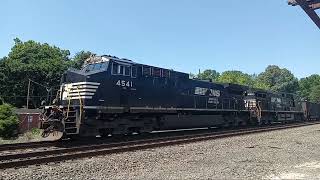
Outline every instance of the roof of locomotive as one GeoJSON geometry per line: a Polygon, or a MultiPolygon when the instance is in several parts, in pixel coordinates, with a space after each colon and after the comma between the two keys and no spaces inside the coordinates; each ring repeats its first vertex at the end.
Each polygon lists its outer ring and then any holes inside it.
{"type": "Polygon", "coordinates": [[[172,69],[163,68],[149,65],[145,64],[138,63],[132,60],[124,58],[120,58],[115,56],[107,55],[96,56],[95,54],[94,54],[89,57],[89,58],[85,60],[83,67],[83,68],[88,65],[90,64],[101,63],[105,62],[114,61],[119,63],[135,65],[147,66],[155,68],[166,69],[173,72],[177,73],[177,77],[188,78],[189,78],[189,74],[182,72],[176,71],[172,69]]]}

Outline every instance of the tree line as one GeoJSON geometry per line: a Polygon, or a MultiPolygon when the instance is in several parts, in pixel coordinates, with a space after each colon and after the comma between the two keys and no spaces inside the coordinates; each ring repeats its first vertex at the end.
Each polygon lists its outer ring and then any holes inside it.
{"type": "Polygon", "coordinates": [[[87,51],[83,51],[76,53],[74,57],[70,57],[70,51],[61,49],[59,47],[48,45],[50,44],[37,42],[30,40],[23,43],[19,38],[14,39],[14,44],[7,56],[0,59],[0,97],[4,102],[9,103],[16,107],[22,107],[26,105],[27,95],[29,80],[32,80],[29,93],[31,98],[29,103],[31,107],[39,107],[43,100],[48,100],[48,97],[54,97],[58,88],[59,90],[60,79],[63,73],[69,68],[75,68],[79,69],[82,65],[85,59],[91,55],[91,52],[87,51]]]}
{"type": "MultiPolygon", "coordinates": [[[[0,97],[4,102],[9,103],[16,107],[21,107],[25,106],[29,80],[32,80],[32,84],[30,87],[30,93],[31,97],[30,101],[31,107],[39,107],[42,100],[48,100],[48,97],[54,97],[56,92],[59,87],[61,75],[69,68],[73,68],[80,69],[85,59],[89,57],[92,53],[89,51],[81,51],[70,57],[70,51],[44,43],[36,42],[32,40],[23,42],[16,37],[12,48],[8,55],[0,59],[0,97]]],[[[232,83],[249,86],[249,87],[274,91],[278,91],[298,94],[302,99],[315,102],[320,102],[320,76],[315,74],[305,78],[299,79],[291,72],[287,69],[273,65],[269,65],[261,74],[247,74],[240,71],[227,71],[220,73],[212,69],[208,69],[196,75],[191,74],[192,77],[204,80],[209,80],[220,83],[232,83]]]]}
{"type": "Polygon", "coordinates": [[[265,70],[259,74],[250,74],[244,73],[240,71],[227,71],[220,73],[215,70],[209,69],[205,70],[197,75],[191,74],[191,77],[203,80],[209,80],[213,82],[224,83],[231,83],[243,85],[248,86],[252,88],[266,90],[276,92],[280,92],[293,93],[299,96],[303,100],[320,103],[320,75],[316,74],[303,78],[299,79],[291,72],[285,68],[281,68],[275,65],[269,65],[265,70]]]}

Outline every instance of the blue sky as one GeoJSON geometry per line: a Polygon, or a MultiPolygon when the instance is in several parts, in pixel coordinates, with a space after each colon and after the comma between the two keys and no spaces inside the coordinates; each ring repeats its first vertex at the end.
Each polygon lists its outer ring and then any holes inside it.
{"type": "Polygon", "coordinates": [[[319,40],[320,32],[312,22],[300,8],[287,6],[286,0],[231,0],[225,1],[209,0],[78,0],[1,0],[0,23],[0,57],[6,56],[13,44],[13,39],[17,37],[24,41],[32,39],[41,42],[46,42],[64,49],[69,49],[72,54],[81,50],[87,50],[100,54],[110,54],[120,57],[132,59],[138,62],[162,67],[171,68],[179,71],[196,73],[200,69],[214,69],[218,71],[231,70],[239,70],[249,73],[258,73],[264,70],[267,65],[273,64],[288,68],[298,77],[302,77],[319,72],[320,63],[319,59],[319,40]]]}

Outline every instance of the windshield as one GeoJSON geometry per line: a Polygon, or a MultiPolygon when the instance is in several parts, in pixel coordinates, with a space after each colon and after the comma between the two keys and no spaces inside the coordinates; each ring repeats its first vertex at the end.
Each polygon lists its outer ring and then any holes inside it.
{"type": "Polygon", "coordinates": [[[108,64],[108,62],[102,62],[104,63],[99,63],[89,64],[82,69],[83,72],[88,73],[86,72],[97,71],[103,71],[107,70],[108,64]]]}

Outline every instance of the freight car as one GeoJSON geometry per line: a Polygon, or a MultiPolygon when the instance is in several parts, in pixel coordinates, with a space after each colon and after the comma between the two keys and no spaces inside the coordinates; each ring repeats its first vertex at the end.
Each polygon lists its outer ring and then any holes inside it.
{"type": "Polygon", "coordinates": [[[102,56],[92,56],[86,61],[82,70],[68,70],[61,79],[61,86],[54,105],[44,107],[44,117],[42,121],[42,127],[45,131],[44,136],[54,132],[59,132],[65,136],[93,136],[100,135],[104,136],[121,134],[146,133],[156,130],[162,130],[186,128],[243,126],[249,124],[256,124],[271,123],[275,121],[292,121],[304,119],[304,112],[292,95],[250,90],[248,87],[232,84],[221,84],[205,81],[190,79],[188,74],[168,69],[136,63],[127,59],[121,59],[114,56],[106,55],[102,56]]]}

